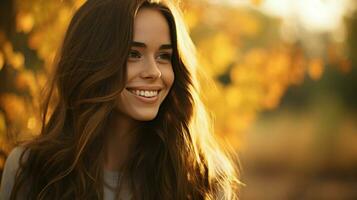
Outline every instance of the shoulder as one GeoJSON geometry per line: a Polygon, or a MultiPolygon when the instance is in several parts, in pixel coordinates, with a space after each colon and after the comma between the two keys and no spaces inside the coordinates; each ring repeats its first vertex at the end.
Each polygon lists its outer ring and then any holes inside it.
{"type": "Polygon", "coordinates": [[[20,158],[25,149],[24,147],[20,146],[18,146],[11,151],[7,158],[5,163],[1,181],[0,195],[0,199],[9,199],[15,179],[16,174],[19,167],[20,158]]]}

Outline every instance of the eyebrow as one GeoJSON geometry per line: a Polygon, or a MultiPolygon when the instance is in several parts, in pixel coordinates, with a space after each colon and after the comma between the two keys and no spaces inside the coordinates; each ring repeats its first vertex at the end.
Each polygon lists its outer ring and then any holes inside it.
{"type": "MultiPolygon", "coordinates": [[[[146,48],[147,46],[145,43],[133,41],[131,45],[133,47],[139,47],[146,48]]],[[[160,46],[159,49],[159,50],[172,49],[172,45],[170,44],[164,44],[160,46]]]]}

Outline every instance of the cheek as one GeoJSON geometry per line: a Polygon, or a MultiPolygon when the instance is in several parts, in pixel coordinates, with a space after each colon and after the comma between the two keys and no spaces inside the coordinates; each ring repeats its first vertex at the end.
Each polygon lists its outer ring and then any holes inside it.
{"type": "Polygon", "coordinates": [[[126,67],[126,75],[127,81],[134,77],[135,75],[136,73],[137,75],[136,69],[138,68],[134,65],[136,64],[130,63],[130,64],[128,63],[126,67]]]}
{"type": "Polygon", "coordinates": [[[116,106],[120,111],[125,112],[125,109],[124,108],[126,107],[125,102],[126,104],[125,99],[123,92],[122,92],[117,100],[116,106]]]}
{"type": "Polygon", "coordinates": [[[165,83],[169,89],[172,86],[175,78],[175,75],[173,70],[172,67],[170,68],[164,69],[162,72],[162,73],[165,83]]]}

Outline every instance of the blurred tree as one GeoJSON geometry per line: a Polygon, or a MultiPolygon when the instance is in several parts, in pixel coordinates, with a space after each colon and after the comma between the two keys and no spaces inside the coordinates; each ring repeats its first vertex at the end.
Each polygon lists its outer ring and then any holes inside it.
{"type": "MultiPolygon", "coordinates": [[[[13,1],[9,0],[0,1],[0,94],[4,93],[7,87],[8,82],[4,73],[3,70],[5,63],[5,55],[2,48],[5,44],[7,40],[14,32],[14,23],[15,19],[14,14],[15,16],[13,1]]],[[[6,115],[5,117],[5,112],[4,108],[0,106],[0,164],[1,170],[4,163],[4,159],[6,158],[7,152],[5,147],[7,143],[7,138],[5,134],[7,130],[7,123],[8,121],[6,115]]]]}

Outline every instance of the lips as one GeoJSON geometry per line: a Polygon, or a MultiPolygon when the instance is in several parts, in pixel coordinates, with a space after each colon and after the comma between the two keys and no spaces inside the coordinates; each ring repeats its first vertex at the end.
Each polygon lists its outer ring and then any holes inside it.
{"type": "Polygon", "coordinates": [[[144,90],[130,89],[126,89],[130,92],[138,96],[140,96],[148,98],[156,97],[158,94],[160,90],[144,90]]]}
{"type": "Polygon", "coordinates": [[[159,100],[159,96],[160,92],[164,89],[164,87],[160,85],[144,85],[140,86],[129,86],[125,88],[128,92],[136,97],[136,99],[144,103],[148,103],[151,104],[155,103],[159,100]]]}

